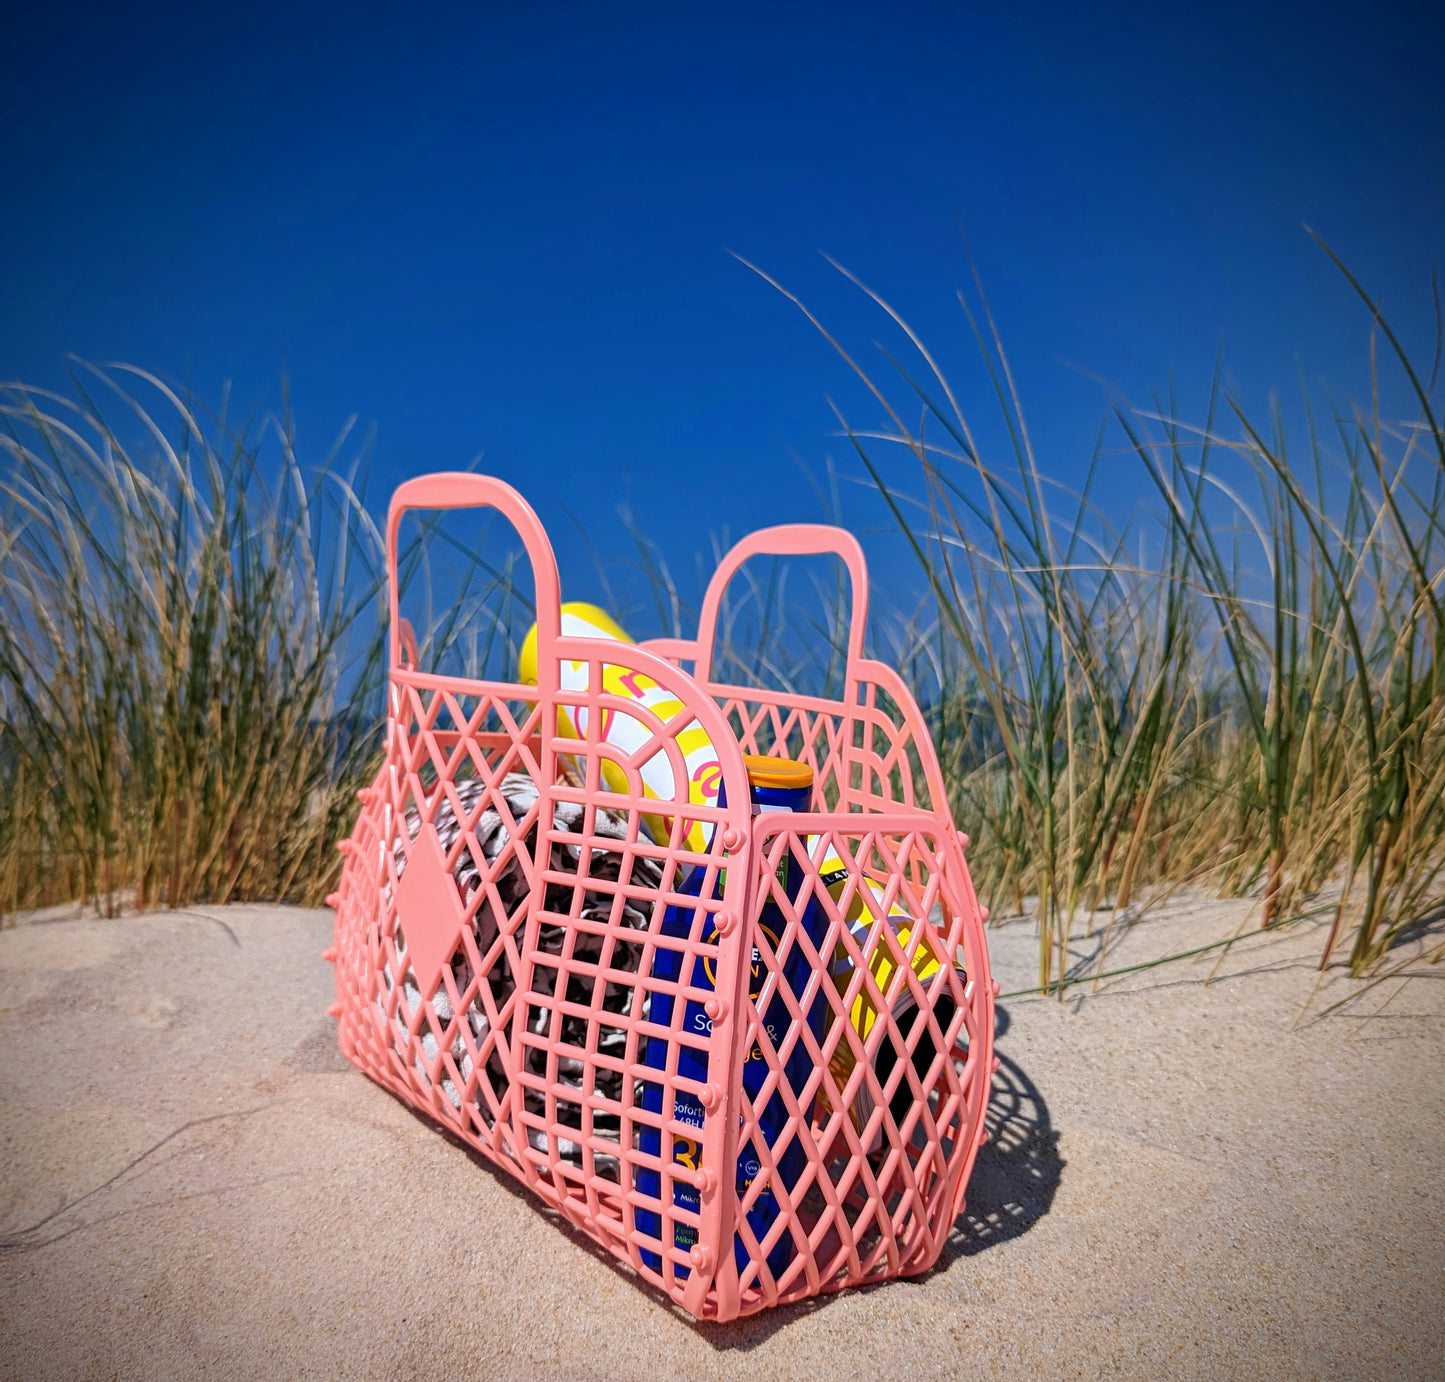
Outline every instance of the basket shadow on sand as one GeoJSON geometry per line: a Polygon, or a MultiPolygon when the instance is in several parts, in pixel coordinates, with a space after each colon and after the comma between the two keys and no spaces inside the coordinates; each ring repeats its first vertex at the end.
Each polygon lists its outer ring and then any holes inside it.
{"type": "MultiPolygon", "coordinates": [[[[976,1255],[995,1245],[1024,1235],[1048,1212],[1060,1182],[1063,1163],[1058,1151],[1059,1134],[1053,1127],[1047,1103],[1021,1065],[999,1052],[1000,1067],[994,1075],[986,1120],[990,1139],[980,1148],[969,1183],[965,1208],[955,1223],[933,1272],[945,1270],[958,1258],[976,1255]]],[[[996,1007],[996,1034],[1002,1036],[1010,1023],[1005,1009],[996,1007]]]]}
{"type": "MultiPolygon", "coordinates": [[[[813,1297],[725,1323],[693,1320],[662,1291],[652,1286],[552,1209],[542,1205],[514,1178],[498,1171],[487,1158],[416,1110],[408,1110],[421,1122],[438,1131],[478,1166],[492,1174],[497,1184],[529,1204],[581,1250],[627,1279],[637,1290],[687,1324],[716,1351],[750,1350],[796,1320],[853,1293],[925,1283],[958,1261],[1025,1234],[1049,1211],[1064,1167],[1048,1107],[1040,1091],[1019,1064],[1000,1052],[1000,1066],[994,1076],[986,1119],[990,1137],[979,1150],[970,1179],[965,1209],[956,1221],[935,1266],[921,1274],[813,1297]]],[[[1002,1036],[1010,1026],[1007,1011],[996,1006],[996,1034],[1002,1036]]]]}

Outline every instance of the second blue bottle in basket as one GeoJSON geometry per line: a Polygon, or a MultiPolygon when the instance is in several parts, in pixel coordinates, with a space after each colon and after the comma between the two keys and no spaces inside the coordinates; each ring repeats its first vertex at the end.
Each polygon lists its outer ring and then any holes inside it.
{"type": "MultiPolygon", "coordinates": [[[[786,759],[745,755],[753,815],[769,811],[810,811],[814,772],[807,765],[786,759]]],[[[775,1148],[788,1117],[783,1095],[775,1091],[757,1115],[757,1131],[769,1149],[775,1148]]],[[[754,1237],[761,1242],[778,1217],[778,1202],[771,1185],[764,1185],[746,1216],[754,1237]]],[[[775,990],[762,1019],[775,1052],[785,1040],[792,1019],[781,993],[775,990]]],[[[742,1085],[749,1099],[755,1103],[770,1069],[756,1042],[743,1060],[742,1085]]],[[[807,1164],[803,1148],[795,1136],[776,1159],[778,1177],[791,1192],[807,1164]]],[[[761,1170],[758,1154],[751,1138],[738,1149],[735,1189],[743,1201],[761,1170]]],[[[801,998],[813,969],[796,942],[783,963],[783,979],[795,995],[801,998]]],[[[707,1081],[707,1053],[679,1042],[677,1075],[688,1080],[707,1081]]],[[[785,1078],[794,1092],[801,1092],[814,1064],[800,1041],[784,1063],[785,1078]]],[[[762,908],[758,923],[776,954],[787,919],[771,899],[762,908]]],[[[686,940],[693,925],[695,909],[670,906],[662,924],[662,935],[686,940]]],[[[809,897],[800,921],[816,951],[822,943],[827,917],[814,898],[809,897]]],[[[683,953],[658,947],[653,976],[676,984],[682,975],[683,953]]],[[[701,1130],[704,1110],[694,1097],[680,1090],[675,1097],[674,1120],[701,1130]]],[[[670,1135],[673,1164],[696,1170],[701,1141],[670,1135]]],[[[789,853],[779,865],[779,878],[790,901],[796,902],[804,876],[789,853]]],[[[686,1001],[682,1030],[699,1035],[710,1031],[710,1021],[701,1002],[686,1001]]],[[[768,1254],[768,1268],[776,1277],[795,1253],[791,1235],[785,1233],[768,1254]]],[[[670,1027],[675,1004],[671,994],[653,993],[649,1022],[670,1027]]],[[[649,1037],[642,1057],[646,1066],[665,1071],[670,1043],[649,1037]]],[[[713,962],[697,959],[686,982],[692,989],[714,989],[713,962]]],[[[755,1003],[761,995],[767,971],[756,945],[751,954],[750,996],[755,1003]]],[[[637,1171],[636,1186],[641,1195],[661,1199],[661,1173],[644,1168],[637,1171]]],[[[673,1205],[698,1213],[701,1195],[694,1187],[674,1181],[673,1205]]],[[[660,1157],[664,1133],[645,1124],[639,1132],[639,1151],[660,1157]]],[[[662,1114],[663,1086],[644,1082],[640,1103],[646,1112],[662,1114]]],[[[661,1214],[639,1208],[635,1216],[638,1228],[657,1239],[662,1235],[661,1214]]],[[[825,1006],[820,996],[807,1011],[813,1036],[822,1041],[825,1006]]],[[[697,1240],[694,1227],[680,1222],[674,1225],[673,1246],[687,1249],[697,1240]]],[[[677,890],[700,896],[706,870],[697,869],[677,890]]],[[[742,1271],[750,1256],[741,1235],[735,1235],[735,1260],[742,1271]]],[[[660,1254],[643,1249],[642,1261],[654,1270],[661,1270],[660,1254]]],[[[717,944],[716,933],[703,935],[704,943],[717,944]]],[[[678,1275],[688,1275],[687,1266],[677,1266],[678,1275]]]]}

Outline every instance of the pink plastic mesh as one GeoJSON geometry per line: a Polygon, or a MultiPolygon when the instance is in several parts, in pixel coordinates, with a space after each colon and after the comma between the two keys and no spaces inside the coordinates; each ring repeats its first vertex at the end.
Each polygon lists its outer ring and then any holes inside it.
{"type": "Polygon", "coordinates": [[[665,639],[640,647],[561,636],[555,560],[539,520],[515,491],[488,476],[434,474],[404,484],[393,497],[388,530],[392,609],[388,738],[384,765],[363,799],[336,895],[335,962],[340,1048],[365,1073],[496,1162],[694,1315],[725,1320],[825,1291],[925,1270],[935,1262],[958,1212],[980,1138],[992,1066],[993,993],[980,914],[924,721],[896,672],[861,657],[867,576],[858,543],[841,530],[801,524],[752,534],[727,555],[707,592],[697,644],[665,639]],[[396,527],[407,508],[496,507],[517,527],[533,562],[539,618],[537,687],[472,681],[423,673],[395,596],[396,527]],[[710,651],[722,589],[748,555],[835,552],[848,564],[855,598],[843,701],[709,684],[710,651]],[[751,815],[743,752],[799,758],[815,769],[814,812],[751,815]],[[679,734],[697,725],[718,747],[726,805],[689,803],[679,734]],[[635,702],[602,692],[604,664],[646,674],[677,699],[667,721],[635,702]],[[646,743],[629,756],[599,737],[610,715],[630,715],[647,729],[646,743]],[[670,804],[646,796],[642,776],[654,755],[665,755],[680,789],[670,804]],[[586,741],[558,735],[558,706],[585,707],[586,741]],[[589,664],[588,692],[561,691],[560,660],[589,664]],[[857,901],[903,924],[857,925],[857,901]],[[702,869],[701,895],[679,892],[692,869],[702,869]],[[686,839],[701,820],[706,852],[689,852],[686,839]],[[662,815],[669,838],[654,841],[644,821],[662,815]],[[660,1113],[644,1107],[647,1087],[661,1090],[660,1113]],[[669,906],[688,924],[663,929],[669,906]]]}

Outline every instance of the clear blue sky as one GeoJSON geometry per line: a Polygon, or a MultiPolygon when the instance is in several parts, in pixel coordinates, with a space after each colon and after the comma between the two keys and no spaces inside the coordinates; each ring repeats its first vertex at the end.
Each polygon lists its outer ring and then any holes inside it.
{"type": "MultiPolygon", "coordinates": [[[[1334,5],[1109,6],[739,5],[313,8],[27,9],[7,16],[0,94],[0,377],[55,384],[70,353],[140,363],[215,399],[225,378],[243,407],[273,404],[285,369],[304,450],[317,457],[348,413],[376,424],[378,490],[422,469],[483,464],[522,487],[565,540],[564,503],[586,516],[605,552],[616,549],[611,506],[630,491],[648,527],[680,565],[715,531],[819,514],[799,462],[854,467],[823,399],[833,393],[860,425],[878,421],[831,352],[793,308],[724,252],[736,249],[795,289],[863,353],[884,324],[818,255],[828,251],[896,302],[948,364],[969,408],[991,411],[953,294],[969,275],[958,232],[966,229],[1016,367],[1045,466],[1064,480],[1078,474],[1105,411],[1104,392],[1079,366],[1139,398],[1174,374],[1198,397],[1222,336],[1230,368],[1247,398],[1294,387],[1296,364],[1345,393],[1359,389],[1367,320],[1300,226],[1310,222],[1350,261],[1429,362],[1429,275],[1445,247],[1445,127],[1438,6],[1334,5]]],[[[845,512],[861,528],[882,520],[875,503],[855,491],[845,512]]],[[[562,566],[582,595],[586,563],[566,540],[562,566]]],[[[1121,458],[1117,486],[1139,483],[1121,458]]]]}

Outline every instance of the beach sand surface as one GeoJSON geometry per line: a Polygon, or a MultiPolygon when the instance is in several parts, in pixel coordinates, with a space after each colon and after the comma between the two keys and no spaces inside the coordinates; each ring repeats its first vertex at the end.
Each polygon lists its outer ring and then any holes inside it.
{"type": "MultiPolygon", "coordinates": [[[[1067,999],[1004,999],[991,1128],[948,1249],[932,1273],[720,1325],[695,1323],[549,1214],[533,1198],[354,1071],[336,1050],[329,965],[330,912],[233,905],[101,920],[42,913],[0,933],[0,1376],[22,1378],[369,1377],[445,1379],[554,1376],[682,1382],[713,1378],[1134,1377],[1420,1378],[1445,1376],[1445,971],[1426,960],[1439,935],[1416,937],[1389,960],[1401,972],[1369,988],[1334,971],[1316,986],[1324,917],[1197,958],[1071,990],[1067,999]]],[[[1114,918],[1104,963],[1125,966],[1254,928],[1248,905],[1190,895],[1140,919],[1114,918]]],[[[1006,993],[1037,982],[1033,924],[1021,919],[989,933],[994,967],[1006,993]]],[[[1076,964],[1097,964],[1099,931],[1077,943],[1076,964]]]]}

